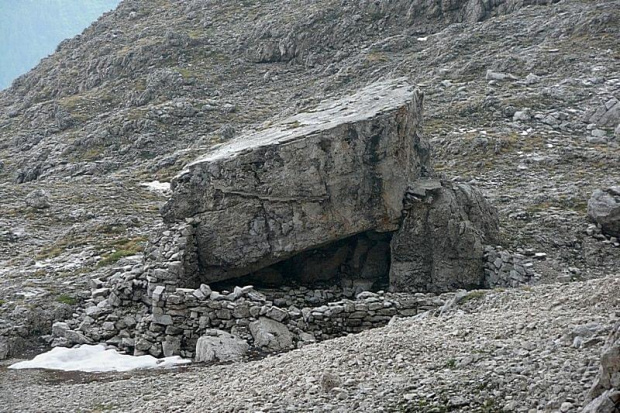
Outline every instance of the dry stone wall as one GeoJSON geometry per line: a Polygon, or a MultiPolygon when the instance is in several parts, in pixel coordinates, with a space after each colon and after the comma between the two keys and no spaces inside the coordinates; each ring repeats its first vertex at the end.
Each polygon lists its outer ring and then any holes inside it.
{"type": "MultiPolygon", "coordinates": [[[[104,280],[92,280],[92,298],[80,317],[64,323],[56,323],[53,332],[55,338],[54,345],[66,345],[100,342],[105,342],[133,354],[150,354],[158,357],[174,355],[194,357],[198,338],[215,330],[226,331],[255,345],[256,340],[249,327],[264,318],[276,323],[291,334],[293,347],[385,325],[394,317],[408,317],[442,306],[454,294],[399,294],[383,292],[363,292],[355,296],[338,286],[323,289],[302,287],[267,290],[265,295],[251,286],[235,287],[228,291],[215,291],[205,284],[196,284],[191,288],[185,272],[192,268],[193,226],[190,222],[160,228],[152,237],[144,255],[144,264],[117,268],[104,280]]],[[[266,351],[285,350],[266,347],[266,351]]]]}
{"type": "MultiPolygon", "coordinates": [[[[364,292],[354,295],[336,284],[328,288],[316,288],[284,286],[260,292],[249,286],[232,288],[228,291],[215,291],[205,284],[190,285],[184,271],[192,267],[192,222],[160,228],[151,239],[142,264],[117,268],[106,279],[92,281],[92,298],[80,317],[64,323],[56,323],[53,332],[55,339],[54,345],[67,345],[100,342],[105,342],[133,354],[150,354],[158,357],[174,355],[194,357],[199,338],[215,330],[229,332],[255,346],[256,340],[251,330],[251,324],[266,319],[291,333],[293,347],[386,325],[393,317],[408,317],[439,308],[451,299],[455,294],[364,292]]],[[[487,279],[494,273],[495,286],[504,285],[514,286],[518,282],[502,269],[511,263],[516,267],[522,265],[519,256],[487,247],[487,264],[487,279]],[[502,259],[502,267],[497,268],[497,258],[502,259]]],[[[265,347],[265,351],[287,350],[265,347]]]]}

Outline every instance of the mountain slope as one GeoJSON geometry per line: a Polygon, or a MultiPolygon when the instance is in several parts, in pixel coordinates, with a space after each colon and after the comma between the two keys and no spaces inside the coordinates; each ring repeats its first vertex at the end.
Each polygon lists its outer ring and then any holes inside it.
{"type": "MultiPolygon", "coordinates": [[[[86,173],[93,161],[101,161],[100,169],[109,171],[127,168],[128,160],[151,164],[151,170],[162,169],[152,158],[170,165],[175,159],[166,158],[177,149],[208,144],[227,137],[236,129],[259,123],[284,110],[294,111],[293,106],[307,105],[326,96],[357,88],[364,83],[392,75],[405,75],[421,80],[439,76],[437,57],[422,53],[428,44],[417,40],[454,22],[466,21],[473,22],[517,9],[521,2],[507,1],[482,2],[472,0],[446,3],[440,8],[429,7],[435,2],[339,2],[328,0],[300,7],[297,2],[212,2],[126,1],[75,39],[63,43],[55,55],[43,61],[35,70],[19,79],[12,88],[0,96],[0,107],[4,108],[0,123],[6,174],[17,182],[32,181],[40,176],[86,173]]],[[[452,45],[446,44],[451,50],[442,54],[443,66],[449,66],[459,51],[452,45]]],[[[533,33],[532,43],[545,42],[544,38],[533,33]]],[[[486,63],[475,71],[484,73],[486,63]]],[[[602,28],[614,27],[611,21],[602,28]]],[[[486,39],[497,44],[500,39],[486,39]]]]}
{"type": "MultiPolygon", "coordinates": [[[[620,260],[619,242],[603,235],[587,222],[586,203],[594,189],[616,184],[620,172],[620,152],[612,108],[620,96],[620,0],[509,1],[497,0],[288,1],[126,0],[81,35],[60,45],[59,50],[0,94],[0,338],[6,336],[26,348],[48,331],[52,321],[72,316],[71,305],[89,296],[88,279],[113,276],[118,269],[138,265],[134,255],[160,220],[158,209],[166,198],[139,186],[145,181],[170,179],[205,149],[234,137],[245,129],[262,129],[279,118],[384,78],[406,76],[425,93],[425,133],[432,145],[434,168],[447,179],[476,184],[500,211],[503,249],[532,257],[539,283],[555,284],[538,290],[535,318],[547,327],[545,304],[568,291],[576,304],[553,330],[531,330],[537,333],[551,331],[540,343],[542,351],[571,326],[594,320],[604,325],[611,312],[606,300],[616,281],[564,285],[556,283],[615,276],[620,260]],[[42,210],[26,207],[25,198],[35,189],[47,190],[50,207],[42,210]],[[598,286],[581,297],[578,293],[585,284],[598,286]]],[[[598,347],[579,349],[564,348],[569,365],[563,379],[565,396],[581,402],[583,395],[574,386],[588,387],[598,347]],[[577,364],[569,364],[576,352],[584,356],[577,364]]],[[[493,321],[499,312],[509,318],[513,308],[504,304],[509,292],[490,304],[487,319],[493,321]]],[[[377,385],[376,401],[398,404],[410,390],[401,382],[393,399],[377,385]]],[[[529,303],[517,310],[524,323],[506,325],[499,335],[528,330],[529,303]]],[[[421,344],[430,348],[449,340],[450,322],[440,322],[441,334],[421,344]]],[[[511,343],[511,374],[519,375],[520,343],[511,343]]],[[[476,392],[482,376],[460,378],[466,391],[476,392]]],[[[540,393],[557,393],[552,377],[545,379],[540,393]]],[[[138,411],[142,402],[132,393],[123,395],[138,411]]],[[[514,389],[494,397],[522,395],[523,389],[514,389]]],[[[489,363],[503,364],[502,354],[494,354],[489,363]]],[[[352,348],[362,346],[363,339],[349,338],[352,348]]],[[[404,336],[421,331],[415,328],[397,331],[404,336]]],[[[539,370],[556,372],[555,367],[542,364],[539,370]]],[[[108,392],[98,395],[100,404],[109,399],[108,392]]],[[[167,388],[174,378],[155,382],[167,388]]],[[[292,352],[286,359],[303,366],[292,352]]],[[[37,387],[43,399],[49,388],[37,387]]],[[[111,391],[126,384],[114,382],[111,391]]],[[[325,352],[337,351],[328,343],[325,352]]]]}
{"type": "Polygon", "coordinates": [[[120,0],[92,0],[86,1],[64,0],[22,0],[18,1],[10,0],[1,0],[0,5],[0,36],[3,40],[0,46],[0,54],[3,58],[0,62],[0,89],[7,88],[15,78],[33,68],[41,58],[52,53],[60,41],[74,36],[79,33],[103,13],[112,9],[117,6],[120,0]]]}

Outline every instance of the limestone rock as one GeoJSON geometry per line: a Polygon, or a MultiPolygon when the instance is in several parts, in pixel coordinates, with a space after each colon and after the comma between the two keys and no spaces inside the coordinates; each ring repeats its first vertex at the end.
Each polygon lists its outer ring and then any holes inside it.
{"type": "Polygon", "coordinates": [[[423,180],[414,184],[408,193],[407,214],[404,219],[401,229],[394,234],[391,245],[392,252],[390,274],[390,288],[394,291],[412,291],[443,292],[463,288],[470,289],[482,286],[484,273],[484,244],[493,242],[498,237],[498,219],[496,211],[487,203],[480,191],[464,184],[452,184],[435,180],[423,180]]]}
{"type": "Polygon", "coordinates": [[[208,330],[203,336],[198,339],[196,346],[196,361],[201,362],[224,361],[234,361],[242,359],[249,349],[248,343],[244,340],[222,330],[208,330]]]}
{"type": "Polygon", "coordinates": [[[9,358],[8,357],[10,353],[10,348],[8,340],[6,337],[0,337],[0,360],[5,360],[3,359],[9,358]]]}
{"type": "Polygon", "coordinates": [[[614,186],[609,188],[596,190],[588,201],[588,216],[595,222],[601,225],[603,232],[616,237],[620,236],[620,186],[614,186]]]}
{"type": "Polygon", "coordinates": [[[620,403],[620,323],[618,323],[613,330],[608,339],[603,349],[599,374],[588,396],[591,402],[584,411],[601,413],[614,412],[614,403],[609,402],[614,399],[615,403],[620,403]]]}
{"type": "Polygon", "coordinates": [[[612,127],[620,122],[620,103],[617,99],[613,98],[602,104],[590,117],[588,122],[593,123],[601,127],[612,127]]]}
{"type": "Polygon", "coordinates": [[[49,196],[47,192],[41,189],[38,189],[31,192],[26,196],[25,201],[26,205],[32,208],[37,209],[45,209],[50,207],[50,203],[49,196]]]}
{"type": "Polygon", "coordinates": [[[261,316],[257,321],[250,323],[249,328],[253,338],[255,346],[258,347],[264,348],[271,351],[282,351],[291,349],[293,346],[293,335],[284,324],[278,322],[261,316]]]}
{"type": "Polygon", "coordinates": [[[608,390],[602,394],[588,404],[582,411],[582,413],[614,413],[618,412],[618,406],[620,403],[620,391],[608,390]]]}
{"type": "Polygon", "coordinates": [[[162,211],[165,220],[169,222],[190,218],[196,221],[196,240],[202,281],[210,282],[243,276],[301,252],[369,230],[383,232],[396,230],[401,219],[402,199],[408,184],[428,172],[428,144],[418,136],[422,109],[422,94],[401,80],[375,83],[348,98],[323,103],[314,111],[296,115],[269,129],[241,137],[213,150],[173,180],[173,195],[162,211]]]}
{"type": "Polygon", "coordinates": [[[92,344],[92,341],[86,337],[82,333],[70,329],[67,323],[63,322],[55,322],[52,326],[52,335],[56,338],[61,339],[62,345],[83,344],[92,344]]]}

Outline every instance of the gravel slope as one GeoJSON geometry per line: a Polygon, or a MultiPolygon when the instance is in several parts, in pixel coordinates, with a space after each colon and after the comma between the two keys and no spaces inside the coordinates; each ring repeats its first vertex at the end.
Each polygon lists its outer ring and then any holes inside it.
{"type": "Polygon", "coordinates": [[[0,372],[0,398],[4,401],[0,410],[15,412],[64,412],[68,411],[111,412],[229,412],[338,411],[481,412],[578,411],[597,371],[601,346],[610,328],[620,315],[620,275],[595,280],[502,291],[474,292],[445,314],[394,321],[387,327],[314,345],[295,351],[247,363],[194,367],[183,371],[115,376],[81,376],[77,384],[44,374],[7,371],[0,372]]]}

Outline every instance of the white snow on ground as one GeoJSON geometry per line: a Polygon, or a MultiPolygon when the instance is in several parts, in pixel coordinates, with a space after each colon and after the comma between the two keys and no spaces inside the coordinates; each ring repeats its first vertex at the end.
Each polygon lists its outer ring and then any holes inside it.
{"type": "Polygon", "coordinates": [[[109,372],[114,371],[119,372],[140,369],[162,367],[170,367],[190,363],[190,360],[176,356],[158,359],[149,355],[141,356],[132,356],[120,354],[115,349],[108,349],[103,345],[83,345],[75,348],[67,348],[57,347],[48,352],[36,356],[33,360],[21,362],[11,365],[9,369],[45,369],[69,371],[100,372],[109,372]]]}
{"type": "Polygon", "coordinates": [[[156,192],[165,195],[169,195],[171,190],[170,183],[164,182],[160,182],[157,180],[154,181],[146,183],[140,183],[140,186],[146,187],[148,189],[154,192],[156,192]]]}

